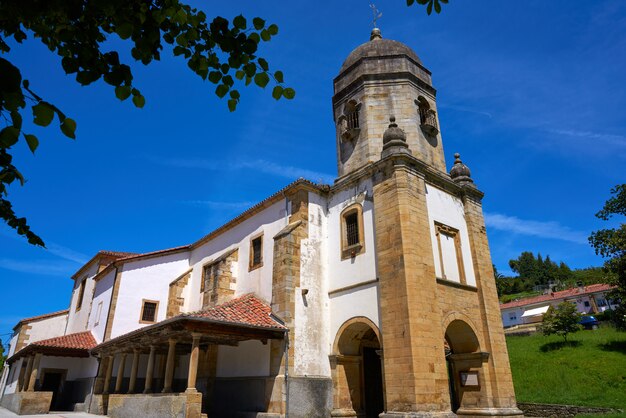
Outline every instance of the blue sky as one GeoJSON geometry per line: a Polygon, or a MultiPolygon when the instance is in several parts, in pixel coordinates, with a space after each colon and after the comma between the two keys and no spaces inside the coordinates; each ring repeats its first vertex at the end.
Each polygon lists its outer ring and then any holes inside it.
{"type": "MultiPolygon", "coordinates": [[[[297,90],[296,100],[275,102],[270,89],[242,88],[242,102],[234,114],[213,94],[214,86],[193,75],[182,60],[163,53],[163,60],[147,67],[134,65],[135,80],[148,102],[143,110],[116,99],[112,89],[102,82],[83,88],[61,70],[60,60],[31,38],[8,55],[20,68],[34,90],[78,121],[76,142],[62,137],[56,128],[33,128],[42,142],[34,157],[23,142],[14,148],[16,163],[28,180],[26,187],[12,187],[9,193],[16,209],[48,243],[48,250],[33,248],[6,227],[0,227],[0,280],[4,287],[0,307],[0,334],[7,334],[19,319],[68,307],[72,282],[69,277],[99,249],[144,252],[190,243],[301,175],[314,181],[331,181],[336,174],[335,141],[331,107],[332,81],[351,49],[368,40],[372,17],[367,0],[335,2],[272,2],[271,8],[256,2],[194,2],[210,15],[261,17],[279,25],[280,34],[260,50],[274,69],[284,70],[286,82],[297,90]]],[[[602,264],[586,241],[590,232],[606,225],[594,217],[614,185],[624,181],[623,168],[626,156],[626,8],[624,1],[452,1],[440,15],[426,16],[424,8],[407,8],[403,0],[376,3],[384,16],[378,21],[384,37],[401,41],[413,48],[433,74],[446,159],[450,167],[455,152],[460,152],[479,188],[485,192],[484,207],[493,259],[501,271],[508,272],[508,261],[527,249],[578,268],[602,264]]],[[[111,47],[125,46],[113,40],[111,47]]]]}

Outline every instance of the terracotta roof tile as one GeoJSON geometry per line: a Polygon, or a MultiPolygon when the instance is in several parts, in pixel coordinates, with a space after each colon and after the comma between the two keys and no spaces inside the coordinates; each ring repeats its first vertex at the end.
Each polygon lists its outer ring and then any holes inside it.
{"type": "Polygon", "coordinates": [[[184,317],[199,318],[204,318],[224,322],[247,325],[258,327],[281,329],[287,329],[272,314],[270,306],[252,294],[245,295],[210,309],[180,315],[184,317]]]}
{"type": "Polygon", "coordinates": [[[76,333],[33,342],[28,346],[41,347],[65,348],[70,349],[83,349],[88,350],[96,346],[97,342],[90,331],[86,331],[84,332],[76,333]]]}
{"type": "Polygon", "coordinates": [[[506,303],[500,305],[500,309],[506,309],[530,305],[549,301],[553,301],[583,295],[609,290],[613,288],[612,285],[599,283],[600,284],[593,284],[585,287],[583,292],[580,292],[578,288],[569,289],[542,295],[522,299],[506,303]]]}

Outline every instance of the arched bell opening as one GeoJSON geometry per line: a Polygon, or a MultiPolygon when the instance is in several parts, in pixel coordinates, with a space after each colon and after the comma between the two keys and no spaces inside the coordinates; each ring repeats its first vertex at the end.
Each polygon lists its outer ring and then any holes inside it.
{"type": "Polygon", "coordinates": [[[378,329],[368,318],[353,318],[342,325],[337,334],[333,348],[333,353],[330,357],[333,383],[333,409],[330,416],[339,417],[352,417],[375,418],[382,412],[384,408],[381,348],[378,329]]]}
{"type": "Polygon", "coordinates": [[[452,411],[458,413],[466,405],[479,405],[484,381],[482,366],[488,359],[488,353],[481,352],[478,338],[472,327],[462,320],[455,319],[446,327],[444,346],[449,381],[450,401],[452,411]]]}

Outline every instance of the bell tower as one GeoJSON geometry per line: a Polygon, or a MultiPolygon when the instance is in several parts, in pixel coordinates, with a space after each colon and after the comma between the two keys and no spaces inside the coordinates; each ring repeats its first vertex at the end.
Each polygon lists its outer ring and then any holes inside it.
{"type": "Polygon", "coordinates": [[[338,178],[343,177],[372,162],[380,160],[383,147],[383,135],[388,126],[391,117],[395,117],[397,126],[405,132],[407,145],[413,156],[441,172],[446,171],[436,106],[436,90],[432,87],[431,75],[414,51],[402,43],[393,40],[383,39],[379,28],[373,28],[369,41],[359,46],[347,57],[334,81],[333,111],[336,128],[338,178]]]}

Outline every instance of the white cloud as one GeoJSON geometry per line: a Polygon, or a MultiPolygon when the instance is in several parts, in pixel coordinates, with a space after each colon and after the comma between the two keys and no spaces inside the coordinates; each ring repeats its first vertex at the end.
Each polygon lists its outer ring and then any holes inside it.
{"type": "Polygon", "coordinates": [[[22,273],[27,273],[33,275],[44,275],[68,277],[76,271],[76,263],[71,261],[55,260],[35,260],[27,261],[4,258],[0,260],[0,268],[22,273]]]}
{"type": "Polygon", "coordinates": [[[565,129],[552,129],[547,132],[559,135],[572,137],[579,138],[583,140],[592,140],[604,142],[605,146],[606,145],[612,146],[620,148],[626,148],[626,136],[622,135],[610,134],[586,131],[571,130],[565,129]]]}
{"type": "Polygon", "coordinates": [[[85,264],[90,258],[90,257],[82,253],[73,250],[55,243],[51,242],[47,244],[47,250],[56,256],[66,260],[72,261],[78,264],[85,264]]]}
{"type": "Polygon", "coordinates": [[[294,180],[301,177],[308,179],[315,182],[320,181],[327,183],[333,182],[335,176],[303,168],[279,164],[261,159],[253,160],[246,160],[230,162],[219,161],[215,160],[186,158],[164,158],[151,156],[147,158],[155,163],[168,166],[183,168],[190,168],[210,170],[227,170],[231,171],[248,170],[260,172],[294,180]]]}
{"type": "Polygon", "coordinates": [[[502,231],[506,231],[518,234],[565,241],[581,244],[588,244],[587,238],[588,233],[580,231],[573,230],[554,221],[542,221],[526,220],[511,216],[495,213],[484,213],[485,221],[488,227],[502,231]]]}

